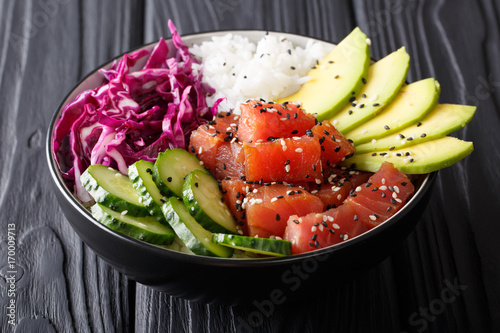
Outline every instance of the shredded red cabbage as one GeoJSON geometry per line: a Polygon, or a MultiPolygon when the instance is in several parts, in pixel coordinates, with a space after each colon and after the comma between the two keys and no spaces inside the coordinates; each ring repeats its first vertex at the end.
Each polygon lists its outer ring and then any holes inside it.
{"type": "Polygon", "coordinates": [[[92,200],[79,181],[80,176],[90,164],[101,164],[115,168],[126,175],[128,166],[141,159],[155,161],[158,153],[170,148],[186,148],[191,131],[212,119],[217,111],[218,102],[212,107],[208,107],[206,97],[214,93],[214,89],[202,82],[202,73],[195,58],[189,53],[188,48],[181,39],[173,23],[168,21],[175,50],[173,57],[167,57],[169,50],[165,40],[161,38],[152,51],[140,50],[124,55],[122,59],[113,63],[110,69],[101,71],[104,76],[104,83],[100,87],[82,92],[76,99],[65,107],[55,128],[53,138],[54,156],[60,171],[70,188],[73,188],[77,197],[84,202],[92,200]],[[131,72],[129,69],[135,65],[138,60],[149,55],[148,60],[141,70],[131,72]]]}

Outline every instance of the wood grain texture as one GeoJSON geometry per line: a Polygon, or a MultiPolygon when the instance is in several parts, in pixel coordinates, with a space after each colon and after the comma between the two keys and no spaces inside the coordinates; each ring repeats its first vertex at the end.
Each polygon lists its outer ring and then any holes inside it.
{"type": "Polygon", "coordinates": [[[498,239],[500,208],[500,134],[500,65],[499,2],[491,0],[377,0],[314,0],[310,1],[264,0],[107,1],[50,0],[0,1],[0,217],[0,332],[212,332],[490,332],[500,331],[500,250],[498,239]],[[441,102],[477,105],[478,109],[473,121],[455,136],[474,141],[475,151],[469,158],[439,173],[430,204],[421,221],[406,241],[399,245],[393,255],[371,270],[325,295],[321,291],[307,299],[291,300],[271,307],[264,299],[236,306],[210,305],[173,298],[131,281],[111,268],[83,244],[62,215],[51,189],[43,148],[45,132],[54,111],[67,92],[87,73],[107,60],[132,48],[168,35],[167,20],[172,19],[182,34],[229,29],[261,29],[296,33],[338,42],[357,25],[372,39],[372,57],[380,58],[404,45],[411,57],[409,83],[433,75],[442,85],[441,102]],[[17,327],[9,325],[4,311],[7,305],[7,227],[15,223],[17,283],[17,327]]]}

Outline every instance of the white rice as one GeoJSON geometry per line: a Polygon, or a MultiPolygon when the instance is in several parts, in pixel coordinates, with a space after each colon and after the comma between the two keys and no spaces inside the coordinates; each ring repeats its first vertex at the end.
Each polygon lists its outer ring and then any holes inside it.
{"type": "Polygon", "coordinates": [[[212,37],[211,41],[204,42],[200,45],[194,45],[190,48],[190,52],[202,61],[203,71],[203,80],[216,89],[216,94],[208,99],[208,104],[212,105],[218,98],[225,97],[226,101],[220,104],[219,111],[228,111],[232,109],[237,113],[239,109],[238,105],[246,100],[262,98],[267,101],[272,101],[289,95],[298,90],[301,85],[310,79],[306,74],[316,62],[322,59],[333,47],[326,44],[311,40],[306,44],[305,48],[297,47],[285,38],[266,34],[258,43],[249,42],[248,38],[235,34],[228,34],[221,37],[212,37]]]}

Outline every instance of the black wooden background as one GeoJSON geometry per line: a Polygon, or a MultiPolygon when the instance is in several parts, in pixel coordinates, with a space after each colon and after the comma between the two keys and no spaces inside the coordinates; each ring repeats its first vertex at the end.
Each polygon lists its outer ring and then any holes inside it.
{"type": "Polygon", "coordinates": [[[500,101],[500,2],[491,0],[293,0],[209,0],[106,1],[98,0],[0,0],[0,332],[11,332],[369,332],[496,332],[500,332],[500,113],[498,108],[500,101]],[[44,142],[47,126],[61,99],[87,73],[108,59],[139,45],[168,35],[167,22],[170,17],[182,34],[222,29],[265,29],[303,34],[338,42],[357,25],[372,38],[372,56],[378,59],[404,45],[411,56],[410,82],[433,75],[443,86],[440,102],[473,104],[478,107],[475,119],[456,136],[475,142],[475,152],[464,161],[439,173],[429,206],[416,229],[391,257],[369,272],[325,295],[318,286],[317,296],[297,302],[289,302],[261,312],[253,303],[233,307],[201,304],[173,298],[127,279],[108,266],[83,244],[64,218],[52,191],[44,154],[44,142]],[[16,326],[9,325],[9,301],[8,231],[16,233],[16,326]]]}

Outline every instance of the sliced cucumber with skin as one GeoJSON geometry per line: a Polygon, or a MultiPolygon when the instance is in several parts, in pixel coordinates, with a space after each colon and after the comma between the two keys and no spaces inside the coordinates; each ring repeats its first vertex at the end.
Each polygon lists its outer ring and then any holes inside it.
{"type": "Polygon", "coordinates": [[[257,238],[253,237],[229,234],[214,233],[212,236],[212,240],[214,243],[249,252],[273,256],[283,256],[292,255],[292,246],[290,241],[266,238],[257,238]]]}
{"type": "Polygon", "coordinates": [[[97,203],[91,207],[91,213],[96,220],[113,230],[120,232],[129,236],[152,244],[161,245],[171,245],[175,237],[175,233],[171,227],[162,224],[157,221],[155,217],[151,216],[139,217],[133,217],[114,211],[107,207],[97,203]]]}
{"type": "Polygon", "coordinates": [[[179,198],[171,197],[162,207],[162,211],[166,219],[177,235],[183,242],[189,250],[195,254],[207,256],[222,257],[227,258],[231,257],[233,253],[233,249],[228,247],[216,244],[212,242],[212,233],[204,228],[193,218],[184,204],[179,198]]]}
{"type": "Polygon", "coordinates": [[[142,202],[147,208],[151,210],[152,214],[160,218],[160,222],[166,222],[160,208],[167,199],[166,197],[162,196],[152,177],[154,162],[143,160],[139,160],[128,168],[128,173],[130,181],[140,197],[142,202]]]}
{"type": "Polygon", "coordinates": [[[134,188],[128,177],[122,174],[118,170],[102,165],[90,165],[80,178],[83,186],[95,200],[98,203],[120,213],[123,212],[128,215],[133,216],[146,216],[151,215],[149,210],[142,202],[142,200],[134,188]]]}
{"type": "Polygon", "coordinates": [[[199,170],[195,170],[186,177],[184,182],[182,194],[183,201],[192,216],[206,229],[213,232],[228,233],[237,233],[236,223],[226,204],[222,201],[223,195],[219,188],[218,182],[211,175],[199,170]]]}
{"type": "Polygon", "coordinates": [[[205,171],[203,164],[197,157],[182,149],[169,149],[164,152],[159,154],[153,168],[153,179],[157,186],[163,196],[169,197],[174,195],[180,197],[182,196],[182,188],[185,177],[193,170],[200,170],[205,171]]]}

